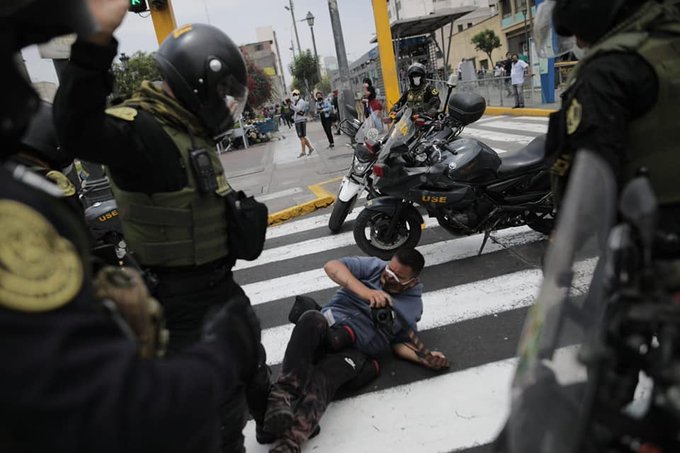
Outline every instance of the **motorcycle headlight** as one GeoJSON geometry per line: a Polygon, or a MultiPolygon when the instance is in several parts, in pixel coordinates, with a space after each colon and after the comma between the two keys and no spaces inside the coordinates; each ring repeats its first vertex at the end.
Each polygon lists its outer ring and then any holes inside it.
{"type": "Polygon", "coordinates": [[[354,167],[355,171],[360,174],[363,174],[367,169],[369,165],[369,163],[365,163],[359,162],[357,161],[354,167]]]}

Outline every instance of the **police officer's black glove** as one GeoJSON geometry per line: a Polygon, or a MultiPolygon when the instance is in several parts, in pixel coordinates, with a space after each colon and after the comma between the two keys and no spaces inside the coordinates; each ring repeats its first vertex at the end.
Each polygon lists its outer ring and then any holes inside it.
{"type": "Polygon", "coordinates": [[[237,373],[243,382],[248,382],[256,370],[259,352],[258,348],[261,337],[261,330],[259,321],[245,295],[236,295],[227,301],[224,306],[208,313],[203,329],[203,340],[210,343],[216,343],[230,352],[236,363],[233,365],[238,367],[237,373]]]}

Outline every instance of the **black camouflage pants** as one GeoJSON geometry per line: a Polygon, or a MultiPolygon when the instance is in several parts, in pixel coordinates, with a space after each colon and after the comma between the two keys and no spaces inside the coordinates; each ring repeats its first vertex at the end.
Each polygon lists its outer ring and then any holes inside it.
{"type": "MultiPolygon", "coordinates": [[[[165,314],[167,327],[170,333],[169,354],[177,353],[200,339],[202,327],[206,313],[212,308],[220,305],[236,294],[243,294],[243,290],[233,279],[230,261],[198,267],[194,269],[181,271],[154,269],[153,273],[157,275],[159,282],[153,293],[163,306],[165,314]]],[[[269,369],[266,365],[265,349],[260,344],[260,353],[258,359],[258,371],[247,385],[234,393],[223,405],[221,435],[223,453],[240,453],[244,451],[244,438],[242,432],[247,420],[248,409],[255,420],[261,422],[266,411],[267,397],[270,387],[269,369]]]]}
{"type": "Polygon", "coordinates": [[[294,424],[284,435],[283,442],[298,446],[307,440],[318,424],[323,414],[336,393],[342,387],[354,389],[365,385],[377,376],[379,372],[378,363],[363,353],[345,344],[337,347],[345,347],[337,352],[328,349],[337,342],[329,341],[329,336],[333,336],[333,329],[342,329],[342,327],[329,328],[325,318],[319,311],[308,311],[300,317],[293,331],[285,353],[281,375],[275,386],[280,386],[290,392],[296,402],[294,424]]]}

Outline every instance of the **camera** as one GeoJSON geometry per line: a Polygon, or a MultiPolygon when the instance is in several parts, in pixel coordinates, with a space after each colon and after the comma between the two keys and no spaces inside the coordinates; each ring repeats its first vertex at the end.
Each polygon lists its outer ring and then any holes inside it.
{"type": "Polygon", "coordinates": [[[371,308],[372,319],[375,324],[379,327],[387,327],[391,329],[394,321],[395,315],[392,309],[387,307],[381,308],[371,308]]]}

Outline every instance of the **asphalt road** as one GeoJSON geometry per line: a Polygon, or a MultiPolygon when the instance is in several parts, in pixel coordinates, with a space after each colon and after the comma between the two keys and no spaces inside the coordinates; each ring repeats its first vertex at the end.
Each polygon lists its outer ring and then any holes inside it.
{"type": "MultiPolygon", "coordinates": [[[[451,370],[438,373],[389,357],[382,359],[382,375],[368,387],[352,395],[343,395],[331,405],[321,422],[321,434],[303,447],[303,451],[334,452],[438,452],[461,451],[478,453],[490,451],[489,444],[501,429],[508,411],[510,379],[514,370],[517,343],[525,315],[541,280],[540,263],[546,244],[545,237],[524,227],[498,232],[478,257],[482,236],[454,237],[430,220],[418,247],[427,259],[422,277],[424,285],[424,315],[419,325],[422,340],[430,347],[444,352],[452,362],[451,370]]],[[[324,305],[337,288],[323,273],[322,265],[330,259],[363,254],[355,244],[351,232],[353,221],[365,200],[360,201],[340,234],[330,235],[326,226],[332,207],[269,229],[266,250],[256,262],[237,262],[235,277],[250,297],[263,326],[263,341],[276,377],[292,327],[286,319],[296,294],[308,294],[324,305]]],[[[465,131],[503,153],[520,148],[547,128],[547,118],[486,117],[465,131]]],[[[248,452],[266,452],[269,446],[259,446],[254,439],[254,427],[251,421],[246,429],[248,452]]],[[[273,171],[283,172],[292,165],[309,166],[314,156],[305,162],[287,162],[273,171]]],[[[277,197],[280,205],[287,196],[277,197]]],[[[278,190],[293,190],[295,185],[278,190]]],[[[326,158],[322,153],[318,165],[326,158]]]]}

